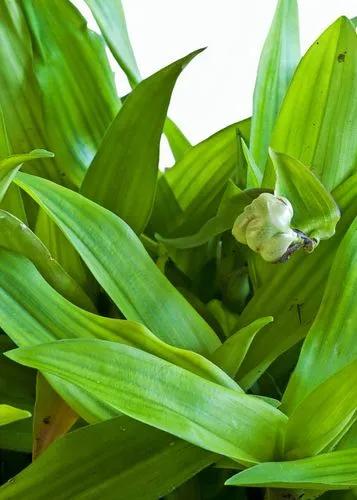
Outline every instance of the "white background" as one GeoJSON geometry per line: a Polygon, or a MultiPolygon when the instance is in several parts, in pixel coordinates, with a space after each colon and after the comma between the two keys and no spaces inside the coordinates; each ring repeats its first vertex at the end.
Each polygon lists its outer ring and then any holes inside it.
{"type": "MultiPolygon", "coordinates": [[[[250,115],[252,107],[252,97],[256,71],[262,46],[275,10],[276,0],[122,0],[126,16],[129,33],[141,73],[145,77],[195,49],[207,46],[207,50],[190,63],[181,75],[174,92],[170,107],[170,115],[194,144],[227,125],[250,115]]],[[[319,34],[340,15],[351,17],[357,16],[357,0],[299,0],[301,39],[303,53],[319,34]]],[[[117,74],[117,84],[121,95],[127,93],[129,88],[122,74],[117,74]]],[[[95,26],[86,9],[85,12],[90,28],[95,26]]],[[[83,0],[72,0],[83,12],[83,0]]],[[[164,163],[168,164],[171,159],[164,148],[164,163]]]]}

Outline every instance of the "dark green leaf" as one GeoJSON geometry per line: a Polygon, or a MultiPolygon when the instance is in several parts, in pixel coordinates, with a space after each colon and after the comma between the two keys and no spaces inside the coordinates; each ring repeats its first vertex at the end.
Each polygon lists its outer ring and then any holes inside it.
{"type": "Polygon", "coordinates": [[[120,103],[115,90],[113,75],[106,56],[104,44],[98,35],[88,30],[84,19],[68,0],[53,0],[49,3],[45,0],[23,0],[22,4],[32,36],[36,74],[43,97],[45,126],[49,149],[55,152],[57,162],[62,174],[66,176],[67,180],[77,185],[80,183],[87,168],[95,154],[105,132],[118,110],[120,103]]]}
{"type": "Polygon", "coordinates": [[[36,500],[79,498],[109,500],[113,498],[113,492],[119,492],[123,499],[134,499],[151,500],[164,495],[211,463],[215,459],[213,454],[157,430],[134,421],[126,417],[117,418],[72,432],[56,442],[29,467],[0,489],[0,499],[36,498],[36,500]]]}

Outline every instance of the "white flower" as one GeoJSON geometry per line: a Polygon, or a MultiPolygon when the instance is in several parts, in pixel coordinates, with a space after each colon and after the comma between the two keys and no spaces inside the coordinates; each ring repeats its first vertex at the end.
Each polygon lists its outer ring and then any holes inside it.
{"type": "Polygon", "coordinates": [[[275,262],[283,258],[289,248],[292,244],[302,242],[301,238],[290,226],[293,215],[293,209],[291,203],[285,197],[278,197],[268,193],[262,193],[249,205],[244,209],[243,213],[238,216],[234,224],[232,231],[233,236],[241,243],[248,245],[252,250],[260,254],[264,260],[271,262],[275,262]]]}

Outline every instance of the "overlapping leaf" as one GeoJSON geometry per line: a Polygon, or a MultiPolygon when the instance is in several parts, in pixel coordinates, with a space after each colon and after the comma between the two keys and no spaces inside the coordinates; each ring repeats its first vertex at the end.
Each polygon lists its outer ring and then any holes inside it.
{"type": "Polygon", "coordinates": [[[305,341],[297,365],[284,396],[284,408],[291,414],[303,400],[315,389],[333,375],[357,359],[357,348],[354,336],[357,317],[357,311],[355,305],[355,298],[357,287],[357,220],[356,218],[344,238],[336,254],[320,309],[305,341]],[[343,287],[336,286],[336,279],[343,283],[343,287]]]}
{"type": "MultiPolygon", "coordinates": [[[[335,237],[323,243],[310,255],[302,254],[294,256],[290,261],[282,266],[264,263],[265,280],[263,285],[258,288],[254,296],[242,313],[237,328],[247,325],[258,317],[273,316],[275,321],[263,329],[256,336],[238,373],[238,377],[243,387],[249,387],[275,359],[306,335],[315,317],[320,304],[328,275],[338,246],[357,214],[357,207],[355,202],[357,194],[357,176],[353,176],[333,192],[333,196],[341,210],[342,216],[337,226],[335,237]]],[[[335,303],[330,311],[331,315],[335,309],[335,303]]],[[[340,289],[336,288],[337,295],[340,289]]],[[[331,362],[326,362],[329,367],[331,362]]]]}
{"type": "Polygon", "coordinates": [[[301,458],[314,455],[321,452],[329,446],[336,438],[340,439],[349,427],[354,414],[357,408],[357,359],[342,369],[322,383],[301,402],[290,416],[285,443],[285,453],[288,458],[301,458]]]}
{"type": "Polygon", "coordinates": [[[168,342],[197,352],[206,353],[214,350],[219,344],[218,338],[210,328],[161,273],[152,261],[131,229],[120,219],[112,213],[80,195],[46,180],[18,174],[17,181],[40,205],[56,223],[77,250],[97,280],[108,293],[127,318],[143,322],[155,335],[168,342]]]}
{"type": "Polygon", "coordinates": [[[113,76],[106,56],[103,42],[95,33],[88,31],[85,20],[68,0],[53,0],[49,3],[45,0],[23,0],[22,5],[32,37],[35,63],[34,67],[43,98],[45,128],[49,149],[55,152],[58,166],[68,182],[79,184],[99,145],[108,126],[114,117],[120,105],[115,89],[113,76]]]}
{"type": "MultiPolygon", "coordinates": [[[[357,140],[355,132],[357,124],[357,39],[355,30],[348,18],[341,17],[326,30],[316,41],[301,60],[285,98],[273,133],[272,146],[274,150],[288,154],[311,168],[329,191],[335,188],[350,175],[355,172],[357,156],[357,140]]],[[[267,175],[265,185],[273,186],[272,175],[267,175]]]]}
{"type": "Polygon", "coordinates": [[[229,178],[236,174],[238,157],[238,146],[237,131],[240,130],[245,139],[249,136],[250,119],[248,119],[225,128],[192,148],[175,165],[159,178],[158,185],[158,191],[150,224],[149,229],[163,236],[176,237],[189,235],[198,231],[205,222],[216,214],[224,189],[229,178]]]}
{"type": "Polygon", "coordinates": [[[81,288],[77,284],[52,257],[47,249],[35,234],[23,223],[18,219],[7,212],[0,210],[0,247],[21,254],[32,261],[42,275],[52,287],[69,300],[79,306],[89,310],[94,310],[93,305],[81,288]]]}
{"type": "Polygon", "coordinates": [[[321,490],[332,489],[340,489],[349,488],[357,485],[357,448],[349,450],[329,453],[309,458],[293,461],[260,464],[252,468],[246,470],[230,478],[226,483],[227,485],[238,486],[264,486],[278,488],[301,488],[321,490]]]}
{"type": "Polygon", "coordinates": [[[160,140],[171,95],[177,78],[183,69],[198,52],[198,50],[161,70],[139,84],[126,99],[124,105],[111,125],[84,179],[81,190],[84,195],[117,214],[124,220],[138,233],[142,232],[150,216],[155,196],[158,171],[160,140]]]}
{"type": "Polygon", "coordinates": [[[240,393],[208,381],[192,373],[145,352],[132,347],[112,342],[96,340],[68,340],[59,342],[14,350],[6,354],[12,359],[23,364],[51,373],[80,387],[102,399],[129,416],[173,434],[208,450],[228,456],[244,463],[252,463],[273,458],[278,451],[286,422],[286,417],[272,406],[258,398],[240,393]]]}

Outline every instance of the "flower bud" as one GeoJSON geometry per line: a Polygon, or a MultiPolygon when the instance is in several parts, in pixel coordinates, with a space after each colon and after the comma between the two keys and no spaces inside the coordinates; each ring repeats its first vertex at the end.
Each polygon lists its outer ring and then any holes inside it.
{"type": "Polygon", "coordinates": [[[268,193],[262,193],[249,205],[244,209],[243,213],[238,216],[234,224],[232,231],[233,236],[241,243],[245,244],[254,251],[260,254],[265,261],[272,262],[277,262],[285,256],[292,245],[297,245],[297,248],[305,245],[301,236],[290,227],[291,220],[293,216],[293,209],[289,200],[283,197],[278,197],[268,193]]]}

